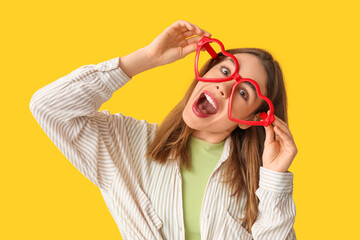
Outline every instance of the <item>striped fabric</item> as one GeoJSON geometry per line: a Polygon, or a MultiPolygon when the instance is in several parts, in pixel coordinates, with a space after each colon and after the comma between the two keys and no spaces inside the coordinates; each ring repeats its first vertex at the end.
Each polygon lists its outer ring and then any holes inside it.
{"type": "MultiPolygon", "coordinates": [[[[117,224],[123,239],[167,239],[171,240],[185,239],[183,214],[182,181],[180,170],[178,165],[170,161],[164,165],[159,164],[144,157],[147,149],[153,138],[158,125],[120,114],[110,114],[109,110],[98,111],[102,104],[109,100],[114,92],[131,80],[119,67],[119,57],[97,64],[85,65],[36,91],[30,100],[30,109],[35,119],[48,136],[70,162],[86,177],[99,188],[107,206],[117,224]]],[[[295,220],[296,210],[292,195],[293,183],[293,173],[289,172],[283,173],[277,172],[261,167],[259,187],[256,192],[259,199],[259,216],[252,228],[252,235],[242,227],[238,217],[243,217],[245,197],[239,202],[232,198],[218,180],[222,165],[229,155],[231,138],[227,137],[221,157],[210,177],[206,189],[200,219],[201,239],[296,239],[293,225],[295,220]]]]}

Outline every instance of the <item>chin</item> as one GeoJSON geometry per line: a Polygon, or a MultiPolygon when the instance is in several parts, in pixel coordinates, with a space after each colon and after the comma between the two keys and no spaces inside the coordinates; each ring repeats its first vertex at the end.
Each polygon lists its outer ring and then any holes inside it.
{"type": "Polygon", "coordinates": [[[193,113],[188,111],[187,108],[185,108],[182,113],[182,117],[184,122],[185,122],[186,125],[192,129],[194,129],[198,130],[199,128],[198,123],[199,125],[199,121],[197,121],[196,116],[190,114],[194,114],[193,113]]]}

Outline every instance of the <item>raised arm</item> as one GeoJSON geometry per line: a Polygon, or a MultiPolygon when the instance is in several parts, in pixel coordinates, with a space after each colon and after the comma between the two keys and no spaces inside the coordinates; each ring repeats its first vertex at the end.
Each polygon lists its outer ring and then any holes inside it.
{"type": "Polygon", "coordinates": [[[97,186],[102,188],[106,188],[110,180],[115,169],[113,162],[111,162],[111,151],[116,150],[120,150],[119,147],[111,137],[125,133],[115,132],[114,123],[118,120],[107,111],[97,112],[102,104],[110,99],[113,93],[127,83],[130,79],[119,67],[119,57],[94,65],[85,65],[73,71],[67,75],[47,85],[35,92],[30,101],[30,110],[37,122],[52,141],[58,148],[75,167],[92,182],[97,186]]]}
{"type": "Polygon", "coordinates": [[[111,98],[112,94],[131,80],[133,76],[149,69],[175,61],[196,50],[196,43],[202,36],[187,38],[194,35],[207,33],[194,25],[184,21],[178,21],[166,29],[149,45],[121,58],[117,57],[98,64],[85,65],[73,71],[67,75],[43,87],[34,93],[30,101],[30,110],[37,122],[52,141],[77,169],[99,188],[106,189],[110,184],[114,171],[119,168],[118,164],[129,159],[131,155],[129,142],[130,138],[146,138],[142,133],[154,130],[154,125],[144,121],[120,114],[111,114],[106,110],[98,112],[100,106],[111,98]]]}

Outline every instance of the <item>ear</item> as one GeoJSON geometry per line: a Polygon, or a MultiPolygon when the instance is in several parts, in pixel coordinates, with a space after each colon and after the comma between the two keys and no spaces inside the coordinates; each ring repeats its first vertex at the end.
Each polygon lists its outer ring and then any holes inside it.
{"type": "MultiPolygon", "coordinates": [[[[246,119],[244,120],[251,121],[259,121],[261,120],[260,113],[253,115],[250,117],[249,117],[246,119]]],[[[252,125],[238,124],[239,128],[243,129],[244,130],[250,128],[248,127],[252,127],[252,125]]]]}

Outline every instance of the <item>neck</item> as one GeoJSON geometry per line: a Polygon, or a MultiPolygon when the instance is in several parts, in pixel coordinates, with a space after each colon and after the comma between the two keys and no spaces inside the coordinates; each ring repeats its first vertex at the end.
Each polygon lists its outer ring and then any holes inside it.
{"type": "Polygon", "coordinates": [[[229,135],[230,134],[221,133],[223,134],[215,133],[211,133],[199,131],[198,132],[197,130],[193,132],[192,136],[198,138],[207,142],[216,144],[221,142],[225,140],[229,135]]]}

